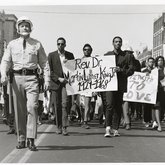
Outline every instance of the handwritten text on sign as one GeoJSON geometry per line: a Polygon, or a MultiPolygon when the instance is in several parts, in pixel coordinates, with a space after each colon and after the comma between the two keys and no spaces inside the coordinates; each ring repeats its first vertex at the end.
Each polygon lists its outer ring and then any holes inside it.
{"type": "Polygon", "coordinates": [[[146,73],[135,72],[132,76],[128,77],[127,92],[128,93],[124,93],[124,95],[123,100],[126,101],[138,102],[145,103],[155,104],[156,102],[157,93],[158,79],[158,73],[156,69],[152,71],[152,73],[147,76],[146,73]]]}
{"type": "Polygon", "coordinates": [[[115,66],[116,68],[115,57],[116,56],[101,56],[99,57],[92,57],[84,58],[80,59],[70,60],[63,65],[63,70],[65,74],[65,76],[68,80],[68,84],[66,86],[68,96],[69,95],[77,94],[86,91],[96,92],[101,91],[116,91],[117,89],[117,77],[115,72],[114,71],[115,66]]]}

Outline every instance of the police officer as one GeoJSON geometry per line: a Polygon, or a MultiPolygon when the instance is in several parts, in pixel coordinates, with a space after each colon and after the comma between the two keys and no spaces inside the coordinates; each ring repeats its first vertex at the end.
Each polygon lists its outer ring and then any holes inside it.
{"type": "Polygon", "coordinates": [[[38,64],[44,70],[45,78],[45,88],[48,88],[49,84],[49,80],[48,75],[49,71],[47,63],[47,57],[41,43],[35,39],[30,37],[31,30],[32,32],[33,25],[29,18],[23,16],[18,19],[16,25],[17,31],[20,36],[19,38],[14,40],[9,43],[2,59],[1,68],[2,80],[1,78],[3,84],[7,83],[7,72],[12,67],[14,75],[12,84],[13,92],[14,106],[15,116],[16,128],[17,132],[18,144],[16,147],[17,149],[21,149],[26,147],[26,138],[27,140],[27,147],[32,151],[36,151],[37,149],[35,145],[34,140],[37,136],[37,109],[38,105],[39,87],[37,76],[37,70],[38,64]]]}

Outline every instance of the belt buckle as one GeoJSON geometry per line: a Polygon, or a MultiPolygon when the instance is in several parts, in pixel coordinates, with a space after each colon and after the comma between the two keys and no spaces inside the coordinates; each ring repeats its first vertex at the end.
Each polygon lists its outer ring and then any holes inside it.
{"type": "Polygon", "coordinates": [[[27,74],[27,69],[23,68],[25,69],[22,69],[22,74],[25,75],[27,74]]]}

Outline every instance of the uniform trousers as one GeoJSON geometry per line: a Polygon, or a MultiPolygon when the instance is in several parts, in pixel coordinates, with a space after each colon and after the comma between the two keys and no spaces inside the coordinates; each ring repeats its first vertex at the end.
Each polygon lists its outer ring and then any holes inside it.
{"type": "Polygon", "coordinates": [[[14,117],[14,113],[13,100],[12,92],[7,93],[7,89],[8,90],[10,91],[11,87],[9,83],[8,82],[7,86],[3,86],[4,96],[4,118],[6,118],[7,122],[8,125],[10,129],[15,129],[14,117]]]}
{"type": "Polygon", "coordinates": [[[37,111],[38,105],[39,89],[38,80],[36,76],[37,75],[23,75],[15,74],[13,78],[13,84],[12,82],[13,92],[13,98],[14,104],[15,118],[17,134],[18,142],[25,141],[27,137],[28,138],[33,138],[33,139],[37,138],[37,116],[38,118],[37,111]]]}

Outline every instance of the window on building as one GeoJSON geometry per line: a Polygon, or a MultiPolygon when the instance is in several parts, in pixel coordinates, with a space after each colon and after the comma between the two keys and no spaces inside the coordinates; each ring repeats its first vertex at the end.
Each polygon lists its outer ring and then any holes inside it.
{"type": "Polygon", "coordinates": [[[162,44],[162,31],[160,34],[160,44],[162,44]]]}
{"type": "Polygon", "coordinates": [[[155,42],[157,48],[158,45],[158,34],[155,38],[156,39],[155,42]]]}
{"type": "Polygon", "coordinates": [[[155,37],[153,37],[153,48],[155,48],[155,37]]]}
{"type": "Polygon", "coordinates": [[[0,42],[2,39],[2,30],[0,30],[0,42]]]}
{"type": "Polygon", "coordinates": [[[157,43],[159,47],[160,43],[160,34],[158,34],[158,43],[157,43]]]}

